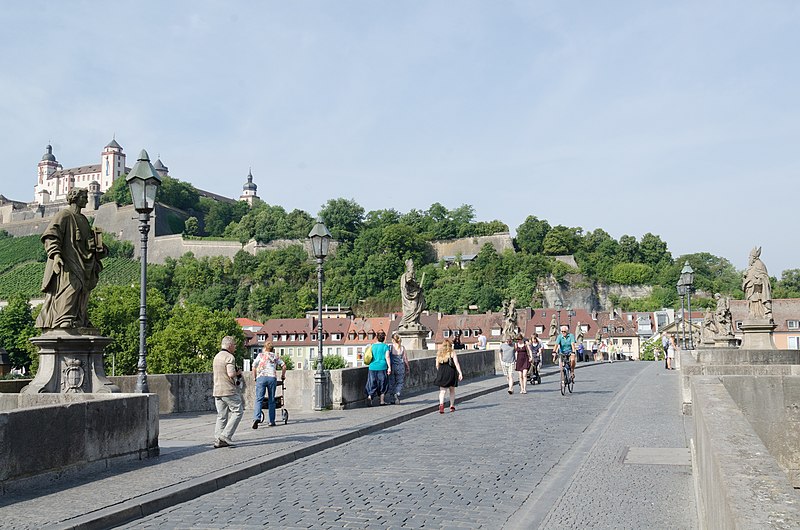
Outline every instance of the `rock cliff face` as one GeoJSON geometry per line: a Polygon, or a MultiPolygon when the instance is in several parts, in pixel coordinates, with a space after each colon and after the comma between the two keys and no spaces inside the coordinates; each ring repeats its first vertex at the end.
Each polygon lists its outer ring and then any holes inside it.
{"type": "Polygon", "coordinates": [[[483,246],[487,243],[491,244],[499,254],[508,249],[514,250],[513,239],[508,233],[500,233],[489,236],[483,236],[463,238],[452,240],[431,242],[437,262],[447,256],[478,254],[483,246]]]}
{"type": "Polygon", "coordinates": [[[613,295],[635,299],[650,296],[653,287],[646,285],[629,286],[617,285],[608,286],[588,280],[585,276],[578,274],[568,274],[560,285],[553,276],[539,280],[537,287],[543,298],[544,307],[554,307],[556,301],[560,301],[563,307],[581,308],[590,311],[595,310],[602,311],[611,309],[610,296],[613,295]]]}

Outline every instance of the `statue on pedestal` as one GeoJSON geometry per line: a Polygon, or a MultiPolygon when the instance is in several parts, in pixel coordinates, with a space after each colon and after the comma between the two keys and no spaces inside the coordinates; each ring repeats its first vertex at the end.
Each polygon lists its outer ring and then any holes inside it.
{"type": "Polygon", "coordinates": [[[729,298],[718,293],[716,293],[714,297],[717,304],[714,318],[716,326],[716,337],[727,339],[734,336],[733,326],[729,298]]]}
{"type": "Polygon", "coordinates": [[[66,328],[92,328],[87,312],[89,293],[96,287],[102,267],[101,259],[107,255],[107,250],[103,245],[99,230],[91,227],[88,220],[81,212],[88,202],[88,191],[84,188],[74,188],[66,195],[69,206],[55,215],[41,237],[47,256],[47,261],[41,289],[45,294],[45,299],[40,313],[36,321],[36,327],[43,329],[66,328]]]}
{"type": "Polygon", "coordinates": [[[715,321],[714,316],[710,308],[707,308],[704,316],[702,332],[702,342],[705,344],[714,344],[714,338],[717,333],[717,326],[715,321]]]}
{"type": "Polygon", "coordinates": [[[558,333],[558,321],[555,313],[554,313],[551,320],[549,328],[549,338],[552,340],[557,337],[558,333]]]}
{"type": "Polygon", "coordinates": [[[579,344],[583,342],[584,338],[584,333],[582,329],[581,322],[578,322],[576,327],[575,330],[575,334],[576,342],[579,344]]]}
{"type": "Polygon", "coordinates": [[[74,187],[67,195],[68,207],[55,215],[41,237],[47,256],[47,262],[42,284],[45,299],[35,325],[43,333],[29,340],[39,348],[39,368],[33,381],[20,392],[24,394],[41,393],[99,393],[120,392],[119,388],[106,378],[103,363],[103,350],[111,342],[110,338],[101,336],[92,326],[87,313],[89,294],[97,285],[102,268],[101,259],[107,255],[99,230],[91,227],[88,220],[81,212],[88,202],[88,190],[74,187]]]}
{"type": "Polygon", "coordinates": [[[515,305],[516,301],[512,298],[509,302],[503,301],[503,333],[502,331],[503,340],[516,339],[518,332],[517,318],[515,305]]]}
{"type": "Polygon", "coordinates": [[[765,265],[760,258],[761,251],[761,247],[756,247],[750,252],[749,259],[749,265],[744,274],[742,286],[747,303],[749,318],[755,320],[765,320],[772,321],[772,297],[770,279],[765,265]]]}
{"type": "Polygon", "coordinates": [[[420,321],[420,317],[425,307],[424,295],[421,283],[417,283],[415,275],[413,260],[409,258],[405,261],[406,269],[400,280],[403,314],[399,328],[408,328],[417,329],[421,327],[420,321]]]}

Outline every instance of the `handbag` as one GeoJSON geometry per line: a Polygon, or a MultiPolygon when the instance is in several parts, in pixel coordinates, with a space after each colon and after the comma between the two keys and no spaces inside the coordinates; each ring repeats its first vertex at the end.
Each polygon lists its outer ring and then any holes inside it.
{"type": "Polygon", "coordinates": [[[365,365],[369,365],[372,361],[373,360],[373,356],[372,352],[371,345],[368,345],[365,351],[364,358],[364,363],[365,365]]]}

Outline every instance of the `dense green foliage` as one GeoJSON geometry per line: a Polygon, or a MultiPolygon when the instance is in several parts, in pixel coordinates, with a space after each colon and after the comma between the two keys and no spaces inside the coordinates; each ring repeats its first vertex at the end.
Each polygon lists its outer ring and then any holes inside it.
{"type": "MultiPolygon", "coordinates": [[[[164,204],[186,211],[195,211],[200,209],[200,197],[196,189],[190,184],[169,176],[164,176],[157,193],[157,201],[164,204]]],[[[129,187],[126,181],[126,174],[114,180],[113,184],[100,198],[101,204],[112,202],[122,205],[132,204],[129,187]]]]}
{"type": "MultiPolygon", "coordinates": [[[[347,364],[343,356],[336,354],[332,355],[323,355],[323,368],[326,370],[332,370],[345,368],[347,364]]],[[[312,369],[316,370],[318,363],[318,359],[314,359],[312,365],[312,369]]]]}
{"type": "Polygon", "coordinates": [[[0,313],[0,344],[8,353],[12,367],[30,367],[33,356],[36,352],[36,348],[27,340],[37,334],[34,325],[34,317],[26,297],[18,295],[14,295],[8,299],[8,304],[0,313]]]}
{"type": "MultiPolygon", "coordinates": [[[[542,301],[536,284],[548,276],[574,287],[588,287],[594,282],[629,285],[652,284],[652,295],[641,299],[614,298],[612,302],[620,309],[646,311],[679,304],[675,286],[682,266],[687,260],[694,269],[697,293],[692,302],[696,309],[712,305],[715,291],[741,298],[741,275],[728,260],[704,252],[673,258],[665,242],[649,232],[639,239],[626,234],[616,240],[601,228],[585,233],[581,227],[553,226],[531,214],[517,229],[514,251],[497,252],[489,243],[463,268],[435,262],[431,241],[506,232],[509,228],[500,221],[477,222],[472,206],[466,205],[450,210],[435,202],[428,210],[412,210],[405,214],[390,208],[366,212],[355,200],[338,198],[327,201],[318,213],[335,238],[338,247],[325,261],[324,301],[353,306],[361,316],[381,315],[400,308],[399,280],[407,258],[413,258],[430,310],[448,312],[500,310],[504,299],[516,298],[518,307],[539,307],[542,301]],[[552,257],[566,254],[574,256],[578,269],[552,257]],[[585,275],[577,284],[574,273],[585,275]]],[[[148,268],[149,372],[207,371],[224,334],[242,335],[232,316],[245,316],[259,320],[300,316],[316,306],[317,282],[316,265],[301,245],[251,254],[241,251],[232,259],[224,257],[195,258],[191,253],[148,268]]],[[[251,208],[245,203],[224,203],[198,198],[193,188],[173,179],[158,198],[171,200],[173,206],[189,208],[196,216],[180,228],[192,233],[266,242],[280,238],[305,240],[315,220],[307,213],[258,202],[251,208]]],[[[106,241],[111,255],[105,259],[99,287],[92,294],[89,313],[95,325],[114,342],[108,348],[107,370],[114,358],[117,374],[135,373],[138,353],[139,262],[132,260],[133,244],[116,241],[109,235],[106,241]]],[[[37,237],[9,238],[0,233],[0,298],[38,296],[44,265],[44,255],[37,237]]],[[[27,354],[15,337],[26,337],[24,325],[32,316],[20,315],[16,309],[5,316],[24,331],[0,334],[0,344],[24,362],[27,354]]],[[[792,269],[773,282],[775,297],[800,296],[800,269],[792,269]]],[[[339,362],[332,356],[325,356],[326,369],[339,362]]],[[[124,197],[124,189],[118,186],[109,196],[124,197]]]]}

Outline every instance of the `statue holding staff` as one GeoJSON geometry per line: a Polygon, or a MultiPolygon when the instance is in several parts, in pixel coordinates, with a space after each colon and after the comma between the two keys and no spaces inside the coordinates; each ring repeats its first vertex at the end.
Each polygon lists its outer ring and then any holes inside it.
{"type": "Polygon", "coordinates": [[[754,247],[749,256],[749,265],[744,274],[742,286],[747,303],[749,318],[754,319],[772,321],[772,297],[770,279],[765,264],[760,260],[761,247],[754,247]]]}

